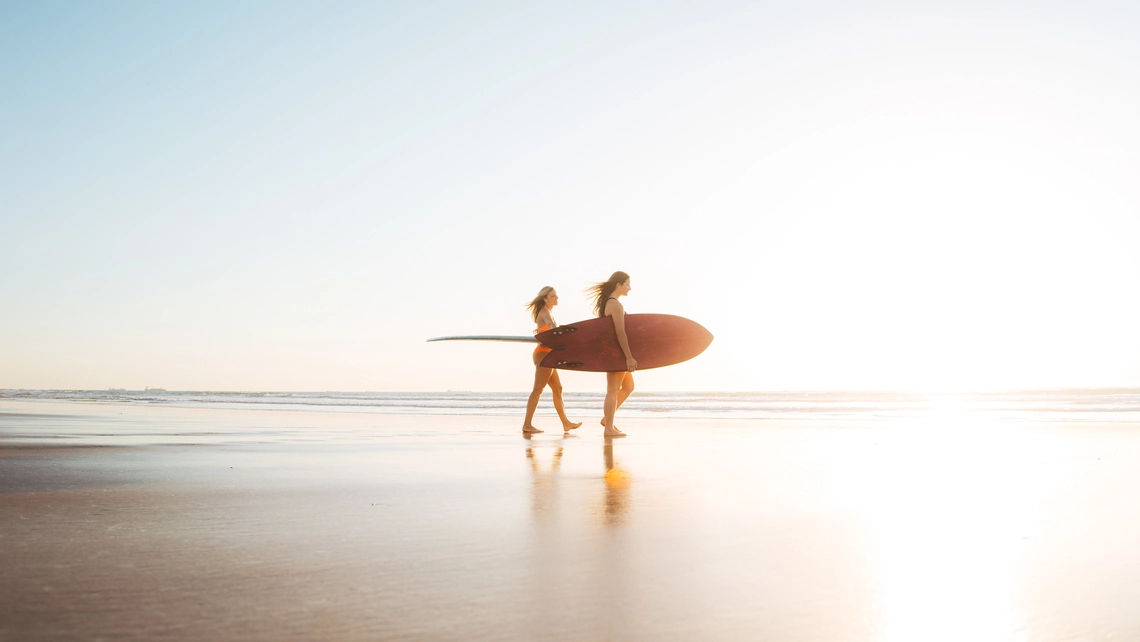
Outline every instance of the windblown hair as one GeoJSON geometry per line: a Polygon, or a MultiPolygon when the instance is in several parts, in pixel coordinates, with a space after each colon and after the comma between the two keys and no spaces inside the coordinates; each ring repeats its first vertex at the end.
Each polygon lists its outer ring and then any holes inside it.
{"type": "Polygon", "coordinates": [[[613,293],[618,285],[629,280],[630,276],[626,273],[621,271],[617,271],[612,274],[608,280],[596,284],[587,288],[586,292],[593,294],[595,298],[594,312],[600,317],[604,315],[606,303],[613,293]]]}
{"type": "Polygon", "coordinates": [[[546,286],[541,289],[537,295],[526,307],[530,312],[535,322],[537,323],[539,314],[546,306],[545,299],[554,288],[551,286],[546,286]]]}

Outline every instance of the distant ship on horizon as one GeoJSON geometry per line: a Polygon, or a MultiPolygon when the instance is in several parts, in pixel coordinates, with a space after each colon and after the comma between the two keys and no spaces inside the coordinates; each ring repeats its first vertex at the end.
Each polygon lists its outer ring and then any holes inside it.
{"type": "Polygon", "coordinates": [[[147,387],[143,390],[145,391],[162,392],[166,392],[166,389],[162,388],[155,388],[147,387]]]}

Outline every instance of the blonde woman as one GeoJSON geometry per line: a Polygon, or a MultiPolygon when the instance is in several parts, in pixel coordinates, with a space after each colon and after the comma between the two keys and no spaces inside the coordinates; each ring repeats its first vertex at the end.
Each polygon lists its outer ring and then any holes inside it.
{"type": "MultiPolygon", "coordinates": [[[[528,399],[522,432],[527,435],[545,432],[532,426],[533,417],[543,390],[547,385],[551,389],[554,406],[561,421],[565,432],[581,426],[581,422],[571,422],[565,413],[561,384],[558,373],[555,369],[539,366],[540,362],[551,349],[541,344],[534,351],[532,358],[536,368],[533,389],[528,399]]],[[[527,306],[536,324],[535,335],[558,326],[551,314],[551,310],[558,304],[558,296],[553,287],[547,286],[541,289],[538,294],[527,306]]]]}

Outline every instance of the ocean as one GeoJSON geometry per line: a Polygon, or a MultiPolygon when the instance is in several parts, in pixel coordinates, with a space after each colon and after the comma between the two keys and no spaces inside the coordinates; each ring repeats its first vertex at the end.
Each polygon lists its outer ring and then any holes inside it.
{"type": "MultiPolygon", "coordinates": [[[[919,419],[937,416],[968,414],[997,420],[1140,422],[1140,388],[1099,389],[1057,389],[962,393],[930,393],[843,391],[705,392],[635,392],[618,412],[626,416],[654,417],[804,420],[850,420],[919,419]]],[[[295,410],[389,414],[428,414],[506,416],[523,414],[528,393],[446,392],[263,392],[84,390],[30,390],[0,389],[0,399],[86,402],[91,403],[242,409],[295,410]]],[[[585,419],[601,413],[603,394],[577,392],[564,394],[568,415],[585,419]]],[[[540,402],[538,415],[554,415],[548,391],[540,402]]]]}

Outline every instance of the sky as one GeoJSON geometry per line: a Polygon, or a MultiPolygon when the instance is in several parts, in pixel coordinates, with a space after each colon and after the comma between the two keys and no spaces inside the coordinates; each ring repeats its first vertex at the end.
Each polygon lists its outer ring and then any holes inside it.
{"type": "MultiPolygon", "coordinates": [[[[589,3],[6,2],[0,11],[0,388],[413,391],[526,391],[534,375],[527,345],[424,342],[430,337],[461,334],[528,334],[534,327],[523,306],[546,284],[560,291],[555,318],[565,324],[591,316],[584,288],[620,269],[633,275],[627,311],[678,314],[702,323],[717,339],[691,362],[636,374],[640,390],[904,389],[909,390],[1140,386],[1140,38],[1140,6],[1134,3],[700,2],[589,3]]],[[[568,391],[604,391],[600,374],[567,373],[568,391]]]]}

